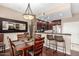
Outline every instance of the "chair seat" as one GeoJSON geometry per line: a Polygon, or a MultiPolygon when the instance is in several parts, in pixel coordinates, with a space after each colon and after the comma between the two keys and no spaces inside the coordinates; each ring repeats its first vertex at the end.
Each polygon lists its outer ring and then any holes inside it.
{"type": "Polygon", "coordinates": [[[54,40],[53,35],[47,35],[47,39],[50,40],[54,40]]]}

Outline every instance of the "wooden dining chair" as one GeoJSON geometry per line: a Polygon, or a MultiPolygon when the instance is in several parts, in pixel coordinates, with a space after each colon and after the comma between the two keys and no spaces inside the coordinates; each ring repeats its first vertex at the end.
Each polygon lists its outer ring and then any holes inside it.
{"type": "Polygon", "coordinates": [[[11,56],[22,56],[23,52],[20,50],[17,51],[16,47],[13,43],[9,37],[6,38],[9,40],[10,46],[10,50],[11,56]]]}
{"type": "Polygon", "coordinates": [[[24,40],[25,36],[24,34],[17,34],[17,40],[24,40]]]}
{"type": "Polygon", "coordinates": [[[41,38],[41,34],[35,34],[35,38],[41,38]]]}
{"type": "Polygon", "coordinates": [[[4,38],[4,34],[2,33],[0,33],[0,53],[5,53],[5,49],[4,38]]]}
{"type": "Polygon", "coordinates": [[[17,40],[21,40],[22,41],[31,39],[30,38],[30,37],[28,33],[24,33],[22,34],[17,34],[17,40]]]}
{"type": "Polygon", "coordinates": [[[40,38],[39,40],[35,40],[34,44],[33,49],[32,51],[29,51],[29,54],[33,56],[38,56],[42,55],[43,47],[44,42],[44,38],[40,38]]]}

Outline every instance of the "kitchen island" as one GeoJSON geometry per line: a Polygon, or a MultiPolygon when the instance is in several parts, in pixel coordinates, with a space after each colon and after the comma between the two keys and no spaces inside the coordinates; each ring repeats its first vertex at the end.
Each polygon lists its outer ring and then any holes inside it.
{"type": "MultiPolygon", "coordinates": [[[[71,34],[67,33],[53,33],[46,32],[42,33],[35,33],[37,34],[41,34],[42,37],[45,37],[44,41],[45,40],[44,46],[47,47],[49,47],[48,41],[49,42],[47,39],[47,34],[52,34],[53,36],[56,35],[63,36],[64,40],[65,40],[66,48],[66,54],[71,55],[71,34]]],[[[63,52],[62,45],[63,47],[62,43],[59,42],[58,45],[58,51],[59,51],[63,52]]],[[[53,49],[55,48],[51,45],[50,48],[53,49]]],[[[56,43],[53,41],[51,41],[51,43],[56,43]]]]}

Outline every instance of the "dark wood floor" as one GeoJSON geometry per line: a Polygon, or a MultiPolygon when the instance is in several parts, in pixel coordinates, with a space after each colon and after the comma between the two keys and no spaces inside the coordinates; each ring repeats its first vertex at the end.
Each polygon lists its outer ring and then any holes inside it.
{"type": "Polygon", "coordinates": [[[79,51],[75,51],[71,50],[71,55],[74,56],[79,56],[79,51]]]}
{"type": "Polygon", "coordinates": [[[70,56],[68,55],[58,51],[57,52],[53,52],[55,51],[49,48],[44,47],[43,52],[43,56],[70,56]],[[47,50],[46,51],[46,49],[47,49],[47,50]]]}
{"type": "MultiPolygon", "coordinates": [[[[47,51],[45,46],[43,49],[43,54],[41,55],[46,56],[79,56],[79,52],[71,50],[71,55],[66,55],[68,54],[65,55],[64,53],[57,51],[58,52],[53,52],[54,50],[47,48],[47,51]]],[[[5,55],[8,56],[10,56],[10,52],[8,51],[6,51],[5,55]]],[[[3,54],[0,55],[1,56],[3,56],[3,54]]]]}

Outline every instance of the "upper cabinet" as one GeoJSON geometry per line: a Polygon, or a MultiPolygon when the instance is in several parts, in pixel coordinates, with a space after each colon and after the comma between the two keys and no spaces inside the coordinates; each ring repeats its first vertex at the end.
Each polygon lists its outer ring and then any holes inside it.
{"type": "Polygon", "coordinates": [[[38,20],[37,23],[37,32],[44,32],[45,31],[47,26],[45,21],[38,20]]]}
{"type": "Polygon", "coordinates": [[[21,21],[16,20],[12,19],[0,18],[0,33],[6,33],[19,32],[27,32],[28,30],[28,26],[27,22],[21,21]]]}
{"type": "Polygon", "coordinates": [[[53,22],[52,20],[52,24],[53,26],[57,25],[61,25],[61,20],[54,20],[53,22]]]}
{"type": "Polygon", "coordinates": [[[52,27],[53,33],[62,33],[62,27],[61,20],[55,20],[53,21],[52,22],[52,27]]]}
{"type": "Polygon", "coordinates": [[[61,20],[54,20],[50,22],[42,21],[43,20],[38,20],[37,23],[37,32],[43,32],[49,30],[51,30],[56,33],[60,33],[62,30],[61,24],[61,20]]]}

